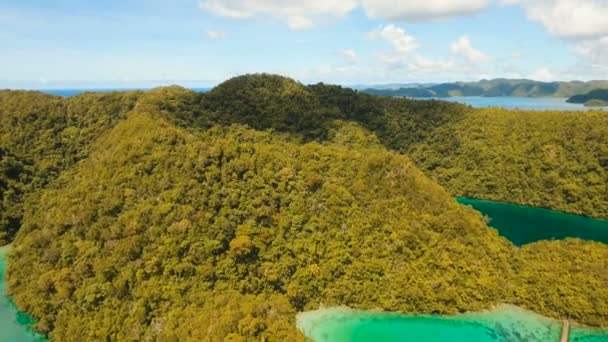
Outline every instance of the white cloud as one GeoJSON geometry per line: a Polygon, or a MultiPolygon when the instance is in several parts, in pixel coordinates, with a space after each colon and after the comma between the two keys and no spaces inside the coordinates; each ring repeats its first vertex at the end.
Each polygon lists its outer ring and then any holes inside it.
{"type": "Polygon", "coordinates": [[[551,69],[547,67],[543,67],[535,71],[530,77],[534,80],[542,81],[547,82],[556,80],[556,76],[551,69]]]}
{"type": "Polygon", "coordinates": [[[313,18],[319,16],[342,16],[351,12],[361,6],[369,17],[403,21],[435,19],[468,14],[479,11],[488,6],[490,0],[396,0],[283,0],[199,0],[199,4],[202,9],[218,16],[239,19],[248,18],[256,16],[269,16],[281,19],[292,29],[308,29],[314,25],[313,18]]]}
{"type": "MultiPolygon", "coordinates": [[[[580,59],[579,63],[571,69],[577,71],[570,74],[573,78],[585,78],[589,76],[593,78],[606,77],[605,67],[608,67],[608,0],[502,0],[503,3],[519,5],[524,9],[530,20],[541,23],[548,32],[575,44],[574,52],[580,59]]],[[[548,76],[541,68],[539,76],[548,76]]]]}
{"type": "Polygon", "coordinates": [[[367,35],[372,39],[379,39],[389,42],[393,49],[379,55],[379,60],[384,69],[390,72],[409,72],[422,75],[427,74],[439,73],[455,75],[461,75],[481,72],[481,68],[477,65],[473,71],[472,67],[473,63],[479,64],[490,60],[485,54],[473,48],[468,37],[464,36],[452,45],[453,53],[463,56],[466,62],[460,63],[453,61],[436,61],[415,53],[418,49],[420,45],[416,38],[408,34],[401,28],[393,24],[389,24],[372,31],[367,35]]]}
{"type": "Polygon", "coordinates": [[[473,63],[485,63],[489,61],[489,57],[487,55],[473,47],[470,40],[468,36],[461,36],[458,40],[451,44],[450,49],[453,54],[461,56],[465,58],[468,62],[473,63]]]}
{"type": "Polygon", "coordinates": [[[419,46],[418,42],[415,37],[409,35],[402,29],[393,24],[390,24],[370,32],[368,35],[371,39],[381,39],[386,41],[390,43],[393,47],[396,52],[400,54],[407,54],[417,49],[419,46]]]}
{"type": "Polygon", "coordinates": [[[608,36],[599,39],[583,41],[576,46],[575,51],[580,57],[596,65],[601,65],[608,66],[608,36]]]}
{"type": "Polygon", "coordinates": [[[468,14],[478,11],[488,6],[489,0],[409,0],[405,1],[393,0],[360,0],[364,9],[370,17],[404,21],[433,19],[468,14]]]}
{"type": "Polygon", "coordinates": [[[454,71],[460,68],[454,63],[452,62],[436,62],[419,55],[415,57],[414,61],[408,65],[409,69],[413,71],[433,72],[437,72],[454,71]]]}
{"type": "Polygon", "coordinates": [[[310,28],[314,25],[311,17],[327,15],[334,16],[341,16],[347,14],[357,7],[357,0],[292,0],[288,1],[280,0],[200,0],[199,3],[202,9],[218,16],[240,19],[261,15],[275,17],[285,21],[290,28],[299,30],[310,28]]]}
{"type": "Polygon", "coordinates": [[[358,56],[356,52],[354,50],[350,49],[346,49],[338,51],[338,54],[348,63],[353,64],[357,62],[358,60],[358,56]]]}
{"type": "Polygon", "coordinates": [[[305,17],[301,16],[291,16],[287,18],[287,23],[289,28],[293,30],[304,30],[312,28],[314,26],[313,22],[309,19],[305,17]]]}
{"type": "Polygon", "coordinates": [[[528,17],[532,20],[542,23],[549,32],[558,36],[568,38],[584,38],[608,36],[608,1],[602,0],[503,0],[503,3],[510,4],[518,4],[524,9],[528,17]]]}
{"type": "Polygon", "coordinates": [[[226,35],[225,32],[212,30],[208,30],[210,31],[207,31],[207,36],[208,38],[213,40],[217,40],[225,38],[226,35]]]}

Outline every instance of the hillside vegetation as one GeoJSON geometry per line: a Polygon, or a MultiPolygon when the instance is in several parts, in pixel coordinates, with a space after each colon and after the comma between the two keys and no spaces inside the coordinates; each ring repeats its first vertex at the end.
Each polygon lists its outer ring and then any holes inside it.
{"type": "Polygon", "coordinates": [[[307,87],[286,78],[268,75],[247,75],[230,80],[203,95],[178,87],[159,88],[145,93],[90,94],[64,99],[34,93],[6,92],[7,99],[38,97],[43,108],[59,117],[47,141],[36,136],[34,127],[52,122],[53,114],[28,117],[41,109],[27,107],[28,100],[6,112],[23,122],[23,134],[47,149],[36,155],[9,139],[10,125],[3,126],[3,155],[24,158],[38,171],[50,155],[58,166],[55,173],[41,173],[39,186],[23,170],[3,174],[23,188],[18,216],[21,223],[9,255],[8,288],[18,307],[39,321],[35,329],[58,341],[105,340],[138,341],[296,341],[304,339],[295,329],[295,313],[325,305],[346,305],[356,308],[425,313],[452,313],[489,308],[500,303],[512,303],[555,318],[569,318],[592,325],[608,325],[608,245],[574,240],[535,243],[518,249],[485,224],[480,214],[455,202],[451,196],[467,191],[506,197],[518,188],[523,192],[517,201],[540,200],[566,209],[605,213],[607,201],[591,205],[588,199],[606,195],[606,153],[601,144],[606,128],[606,114],[546,113],[524,124],[530,113],[480,110],[440,101],[419,101],[382,98],[322,84],[307,87]],[[77,111],[74,138],[46,146],[62,135],[68,104],[80,104],[89,98],[91,112],[77,111]],[[567,186],[561,191],[536,186],[554,167],[559,172],[551,177],[582,185],[592,184],[597,194],[567,186]],[[489,172],[468,187],[443,174],[448,166],[464,183],[476,164],[489,172]],[[498,179],[518,177],[520,168],[536,179],[501,188],[498,179]],[[548,160],[528,158],[539,143],[548,160]],[[511,158],[516,166],[489,168],[504,158],[511,158]],[[415,162],[444,185],[449,192],[419,170],[415,162]],[[549,190],[557,199],[543,196],[549,190]]]}
{"type": "Polygon", "coordinates": [[[596,89],[584,94],[575,95],[569,98],[566,102],[584,104],[587,106],[608,106],[608,89],[596,89]]]}
{"type": "Polygon", "coordinates": [[[23,227],[16,240],[9,267],[9,286],[18,306],[39,319],[38,328],[56,340],[69,341],[83,335],[92,340],[113,339],[138,341],[152,337],[217,341],[231,334],[277,341],[295,340],[295,312],[333,303],[371,309],[378,306],[401,311],[452,312],[485,308],[489,299],[505,297],[505,278],[512,246],[484,224],[480,215],[456,203],[443,189],[421,174],[407,158],[371,143],[374,137],[349,124],[336,128],[335,143],[299,145],[268,133],[256,132],[241,126],[194,131],[174,127],[153,113],[134,112],[94,146],[94,152],[82,164],[61,176],[53,187],[40,195],[43,200],[28,208],[23,227]],[[458,276],[465,268],[472,278],[458,276]],[[409,282],[410,286],[393,286],[409,282]]]}
{"type": "Polygon", "coordinates": [[[608,219],[608,145],[605,140],[608,135],[608,112],[532,112],[485,109],[471,112],[465,118],[437,128],[428,138],[408,151],[419,167],[434,178],[454,196],[495,200],[552,209],[567,212],[608,219]]]}
{"type": "Polygon", "coordinates": [[[23,203],[26,196],[42,189],[63,171],[88,155],[88,145],[119,121],[125,118],[125,114],[133,108],[139,94],[135,92],[99,94],[90,93],[67,99],[35,92],[0,91],[0,245],[10,241],[21,225],[23,213],[23,203]]]}

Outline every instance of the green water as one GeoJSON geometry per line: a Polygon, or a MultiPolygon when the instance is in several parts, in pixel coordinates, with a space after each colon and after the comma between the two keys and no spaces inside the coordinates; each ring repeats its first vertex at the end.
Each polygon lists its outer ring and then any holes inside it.
{"type": "Polygon", "coordinates": [[[542,240],[561,239],[571,237],[608,243],[608,220],[601,220],[544,209],[498,202],[461,198],[456,200],[463,204],[471,206],[491,219],[489,225],[497,229],[501,235],[505,237],[518,246],[542,240]]]}
{"type": "MultiPolygon", "coordinates": [[[[561,335],[561,322],[538,315],[513,306],[504,305],[493,311],[452,316],[409,316],[386,313],[378,313],[352,310],[347,308],[333,308],[301,313],[297,317],[297,326],[306,336],[317,342],[397,342],[410,341],[443,342],[449,341],[462,342],[559,342],[561,335]]],[[[594,342],[608,342],[608,332],[572,327],[569,341],[594,342]]]]}
{"type": "Polygon", "coordinates": [[[18,311],[10,299],[10,298],[5,295],[5,287],[4,276],[6,265],[6,261],[5,256],[7,251],[7,247],[0,247],[0,342],[20,342],[45,341],[45,339],[33,333],[29,327],[29,325],[33,323],[31,319],[24,314],[18,311]]]}

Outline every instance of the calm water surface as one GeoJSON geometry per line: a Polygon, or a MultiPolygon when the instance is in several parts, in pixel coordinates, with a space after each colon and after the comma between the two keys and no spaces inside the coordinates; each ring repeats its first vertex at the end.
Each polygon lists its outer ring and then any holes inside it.
{"type": "MultiPolygon", "coordinates": [[[[439,98],[437,99],[442,100],[467,104],[477,108],[498,107],[508,109],[537,110],[569,110],[584,111],[592,109],[581,104],[575,104],[567,103],[565,98],[537,98],[515,97],[450,97],[446,98],[439,98]]],[[[597,107],[594,109],[602,109],[597,107]]]]}
{"type": "Polygon", "coordinates": [[[608,220],[596,219],[544,209],[517,205],[506,203],[472,199],[458,198],[458,202],[472,207],[490,218],[489,225],[497,229],[501,235],[513,242],[517,246],[542,240],[562,239],[571,237],[608,243],[608,220]]]}
{"type": "MultiPolygon", "coordinates": [[[[473,313],[451,316],[412,316],[351,310],[347,308],[333,308],[301,313],[297,315],[297,326],[306,336],[317,342],[416,342],[420,341],[431,342],[558,342],[561,335],[561,322],[538,315],[513,306],[506,305],[489,312],[473,313]]],[[[608,331],[591,329],[573,326],[570,335],[570,341],[589,342],[608,342],[608,331]]]]}

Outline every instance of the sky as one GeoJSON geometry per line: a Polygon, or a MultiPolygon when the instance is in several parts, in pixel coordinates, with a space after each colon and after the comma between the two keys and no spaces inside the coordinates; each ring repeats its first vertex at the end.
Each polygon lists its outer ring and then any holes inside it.
{"type": "Polygon", "coordinates": [[[210,87],[239,74],[262,72],[283,74],[305,83],[322,82],[349,85],[427,82],[469,81],[492,78],[525,78],[546,81],[608,79],[608,0],[102,0],[0,0],[0,88],[50,89],[55,88],[134,88],[176,84],[191,87],[210,87]]]}

